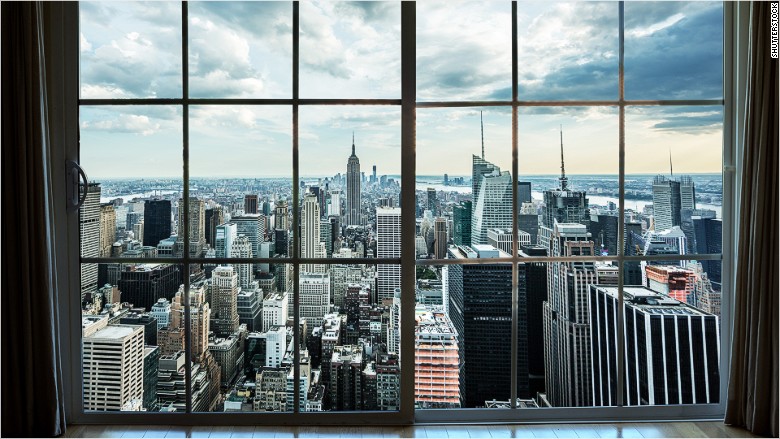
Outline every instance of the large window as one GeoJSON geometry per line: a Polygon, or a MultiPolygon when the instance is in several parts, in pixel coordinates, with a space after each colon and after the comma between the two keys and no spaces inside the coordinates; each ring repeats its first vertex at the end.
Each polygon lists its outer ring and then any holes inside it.
{"type": "Polygon", "coordinates": [[[77,300],[82,323],[80,364],[84,419],[97,419],[108,411],[198,415],[202,422],[387,422],[483,419],[550,419],[594,417],[715,416],[722,410],[721,298],[728,293],[727,272],[721,270],[724,213],[732,201],[724,183],[724,110],[724,4],[717,2],[376,2],[310,2],[80,3],[79,159],[89,178],[79,216],[81,286],[77,300]]]}

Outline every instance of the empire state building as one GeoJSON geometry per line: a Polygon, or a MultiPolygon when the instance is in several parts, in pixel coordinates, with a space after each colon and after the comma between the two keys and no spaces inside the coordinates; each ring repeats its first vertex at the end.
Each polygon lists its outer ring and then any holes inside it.
{"type": "Polygon", "coordinates": [[[346,206],[345,219],[347,225],[361,225],[361,177],[359,160],[355,153],[354,134],[353,132],[352,155],[348,158],[346,177],[347,186],[346,193],[346,206]]]}

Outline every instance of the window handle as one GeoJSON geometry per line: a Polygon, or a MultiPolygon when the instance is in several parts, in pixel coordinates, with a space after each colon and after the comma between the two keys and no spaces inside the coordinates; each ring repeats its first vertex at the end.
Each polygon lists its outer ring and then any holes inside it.
{"type": "Polygon", "coordinates": [[[86,174],[82,167],[77,162],[69,159],[66,163],[67,195],[67,205],[68,211],[78,210],[83,204],[86,198],[88,189],[88,179],[86,174]],[[80,179],[83,181],[84,189],[82,194],[80,194],[80,179]]]}

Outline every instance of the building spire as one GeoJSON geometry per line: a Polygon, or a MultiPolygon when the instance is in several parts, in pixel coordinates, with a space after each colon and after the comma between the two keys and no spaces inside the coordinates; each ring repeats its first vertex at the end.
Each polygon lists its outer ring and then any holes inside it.
{"type": "Polygon", "coordinates": [[[561,155],[561,175],[560,179],[561,185],[561,190],[567,190],[567,179],[565,174],[564,157],[564,153],[562,135],[562,125],[558,128],[560,128],[561,155]]]}
{"type": "Polygon", "coordinates": [[[670,173],[672,180],[673,178],[673,171],[672,158],[671,149],[669,149],[670,167],[670,173]]]}
{"type": "Polygon", "coordinates": [[[481,132],[481,136],[482,156],[483,161],[485,158],[484,139],[484,129],[482,115],[482,111],[480,111],[480,118],[481,132]]]}
{"type": "Polygon", "coordinates": [[[355,143],[354,136],[354,132],[353,130],[352,143],[352,156],[355,156],[355,143]]]}

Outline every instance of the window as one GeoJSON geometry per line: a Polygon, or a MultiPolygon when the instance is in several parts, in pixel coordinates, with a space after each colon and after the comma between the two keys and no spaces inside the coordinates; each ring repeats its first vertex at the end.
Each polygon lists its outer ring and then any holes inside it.
{"type": "Polygon", "coordinates": [[[574,417],[669,416],[672,405],[684,405],[682,415],[712,416],[721,410],[721,297],[729,291],[721,276],[724,209],[731,201],[723,171],[723,40],[724,4],[713,2],[638,3],[430,2],[404,4],[389,2],[80,3],[80,162],[91,178],[80,213],[81,357],[84,420],[105,415],[101,411],[194,414],[207,422],[345,422],[364,416],[373,422],[521,419],[561,419],[572,406],[582,410],[574,417]]]}

